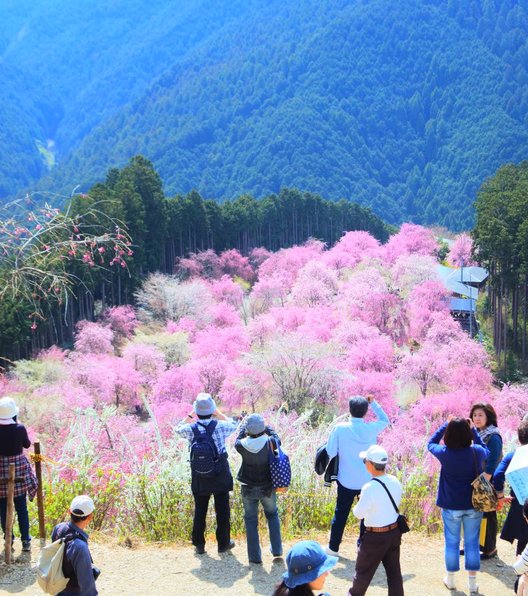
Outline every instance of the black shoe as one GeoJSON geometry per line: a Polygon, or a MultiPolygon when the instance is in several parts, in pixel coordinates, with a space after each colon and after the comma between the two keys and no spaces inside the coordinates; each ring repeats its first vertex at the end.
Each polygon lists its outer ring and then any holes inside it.
{"type": "Polygon", "coordinates": [[[195,554],[200,555],[205,554],[205,547],[203,546],[195,546],[195,554]]]}
{"type": "Polygon", "coordinates": [[[262,561],[257,561],[249,560],[249,563],[252,564],[262,565],[262,561]]]}
{"type": "Polygon", "coordinates": [[[25,552],[30,552],[31,550],[31,541],[22,541],[22,551],[25,552]]]}
{"type": "Polygon", "coordinates": [[[493,558],[497,556],[497,549],[494,549],[494,550],[488,553],[481,553],[480,558],[482,560],[488,560],[493,558]]]}
{"type": "Polygon", "coordinates": [[[235,543],[234,540],[230,540],[229,544],[226,547],[218,548],[218,552],[220,553],[224,553],[227,552],[235,547],[235,543]]]}

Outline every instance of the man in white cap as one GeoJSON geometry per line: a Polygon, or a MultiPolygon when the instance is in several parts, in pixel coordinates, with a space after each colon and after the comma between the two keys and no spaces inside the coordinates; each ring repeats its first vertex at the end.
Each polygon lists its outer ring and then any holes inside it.
{"type": "Polygon", "coordinates": [[[395,476],[386,474],[385,469],[388,462],[387,450],[378,445],[373,445],[359,455],[372,479],[363,486],[359,500],[353,510],[354,515],[364,521],[365,531],[360,540],[353,583],[349,591],[350,596],[363,596],[366,592],[377,568],[381,562],[386,570],[389,596],[403,596],[403,582],[400,565],[400,554],[401,534],[397,521],[399,515],[397,509],[402,499],[402,486],[395,476]]]}
{"type": "Polygon", "coordinates": [[[92,499],[86,495],[80,495],[73,499],[70,506],[70,521],[59,524],[55,527],[52,533],[52,542],[62,538],[66,543],[63,564],[64,575],[70,579],[64,590],[60,592],[58,596],[96,596],[98,593],[95,582],[100,572],[92,563],[92,559],[88,546],[88,535],[85,530],[92,519],[95,507],[92,499]]]}
{"type": "Polygon", "coordinates": [[[237,429],[238,422],[226,416],[219,411],[211,395],[204,393],[199,393],[193,405],[193,412],[189,413],[186,419],[180,423],[175,432],[189,440],[191,460],[191,488],[195,503],[195,508],[192,533],[192,541],[197,555],[205,554],[205,535],[207,511],[211,495],[213,495],[217,523],[216,536],[219,553],[227,552],[236,545],[230,536],[230,513],[229,492],[233,490],[233,480],[228,462],[228,456],[225,446],[226,439],[237,429]]]}

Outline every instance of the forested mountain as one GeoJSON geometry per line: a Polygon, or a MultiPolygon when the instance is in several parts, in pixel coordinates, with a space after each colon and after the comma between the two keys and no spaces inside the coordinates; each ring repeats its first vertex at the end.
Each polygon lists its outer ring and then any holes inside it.
{"type": "Polygon", "coordinates": [[[515,0],[411,0],[395,3],[388,0],[283,1],[189,0],[183,2],[127,0],[4,0],[0,7],[0,151],[0,197],[16,193],[29,185],[66,191],[79,183],[84,188],[105,177],[108,168],[123,165],[138,152],[148,157],[160,174],[167,196],[196,189],[207,199],[232,199],[246,192],[260,198],[288,186],[327,196],[342,197],[369,206],[389,222],[441,223],[455,230],[472,225],[472,203],[478,186],[503,163],[521,161],[528,154],[528,16],[525,4],[515,0]],[[51,175],[36,182],[51,167],[51,175]]]}

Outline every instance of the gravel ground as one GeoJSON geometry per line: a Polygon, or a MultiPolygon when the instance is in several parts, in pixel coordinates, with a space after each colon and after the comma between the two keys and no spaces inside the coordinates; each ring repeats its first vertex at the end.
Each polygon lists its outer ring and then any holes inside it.
{"type": "MultiPolygon", "coordinates": [[[[244,541],[240,540],[231,552],[218,555],[215,542],[208,542],[206,555],[195,556],[192,547],[179,545],[158,545],[134,543],[128,547],[100,534],[91,538],[91,548],[95,564],[103,570],[97,583],[100,595],[124,594],[136,596],[175,596],[191,594],[270,595],[286,566],[283,560],[265,556],[263,565],[248,565],[244,541]]],[[[457,573],[457,590],[450,592],[443,586],[443,545],[440,537],[428,537],[412,532],[403,537],[401,561],[406,596],[460,596],[468,594],[466,572],[457,573]]],[[[32,554],[15,551],[13,564],[6,567],[1,554],[0,571],[0,594],[41,595],[33,568],[39,553],[38,540],[35,540],[32,554]]],[[[499,557],[482,563],[479,579],[480,593],[485,596],[511,595],[514,578],[510,565],[514,558],[514,547],[499,540],[499,557]]],[[[356,551],[354,540],[346,540],[342,545],[339,563],[328,578],[325,588],[332,596],[346,595],[353,575],[356,551]]],[[[384,570],[379,569],[367,593],[373,596],[387,595],[384,570]]],[[[326,536],[310,536],[324,544],[326,536]]],[[[286,552],[291,543],[285,545],[286,552]]]]}

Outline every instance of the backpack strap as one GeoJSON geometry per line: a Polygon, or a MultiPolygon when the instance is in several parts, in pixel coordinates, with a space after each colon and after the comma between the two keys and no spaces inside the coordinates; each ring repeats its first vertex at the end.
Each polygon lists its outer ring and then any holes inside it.
{"type": "MultiPolygon", "coordinates": [[[[76,539],[79,539],[87,544],[88,542],[85,536],[84,536],[79,532],[73,530],[64,535],[59,539],[64,543],[65,547],[64,552],[62,565],[62,569],[65,577],[69,579],[76,579],[75,572],[71,563],[67,555],[67,548],[68,544],[72,542],[76,539]]],[[[93,565],[93,559],[91,553],[89,552],[91,561],[93,565]]]]}
{"type": "Polygon", "coordinates": [[[377,482],[383,486],[389,497],[394,508],[398,515],[399,515],[399,510],[395,503],[395,502],[390,492],[385,484],[376,478],[373,478],[372,480],[377,482]]]}
{"type": "Polygon", "coordinates": [[[202,434],[198,428],[200,426],[205,429],[205,434],[206,434],[212,437],[212,435],[217,425],[217,420],[213,420],[208,424],[204,424],[198,421],[191,425],[192,430],[195,438],[196,439],[202,434]]]}
{"type": "Polygon", "coordinates": [[[214,450],[215,457],[218,458],[219,456],[219,452],[215,442],[212,435],[217,426],[218,422],[217,420],[211,420],[208,425],[198,421],[191,426],[194,436],[194,440],[196,440],[203,434],[205,434],[211,438],[214,450]],[[198,425],[205,429],[205,433],[201,433],[198,428],[198,425]]]}

